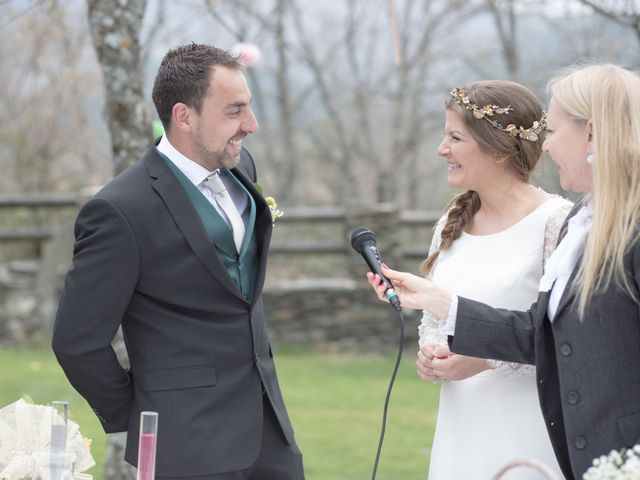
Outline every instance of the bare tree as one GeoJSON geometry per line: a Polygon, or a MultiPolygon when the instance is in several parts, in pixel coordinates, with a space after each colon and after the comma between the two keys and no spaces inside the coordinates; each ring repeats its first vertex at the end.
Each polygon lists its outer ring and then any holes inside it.
{"type": "Polygon", "coordinates": [[[134,161],[138,159],[148,147],[151,136],[150,129],[150,115],[142,94],[142,88],[140,54],[140,40],[139,36],[147,0],[134,0],[127,2],[113,2],[109,0],[88,0],[88,14],[91,34],[103,75],[106,100],[106,119],[111,136],[114,170],[116,174],[123,170],[134,161]]]}
{"type": "MultiPolygon", "coordinates": [[[[113,2],[109,0],[88,0],[88,15],[91,34],[103,75],[106,97],[105,115],[111,136],[114,173],[119,173],[136,160],[140,158],[149,145],[151,139],[150,116],[142,95],[142,76],[140,40],[140,31],[146,6],[146,0],[134,0],[127,2],[113,2]]],[[[126,445],[126,435],[122,433],[108,435],[104,474],[106,480],[135,479],[135,470],[124,461],[124,449],[126,445]]],[[[128,367],[128,360],[120,331],[112,343],[122,364],[128,367]]]]}
{"type": "MultiPolygon", "coordinates": [[[[295,131],[294,116],[291,94],[292,90],[289,74],[289,54],[287,46],[286,21],[286,16],[289,0],[277,0],[276,4],[274,25],[277,56],[277,68],[276,72],[280,123],[280,130],[286,134],[282,136],[283,145],[284,169],[282,177],[283,185],[295,186],[298,178],[299,167],[299,151],[295,135],[292,133],[295,131]]],[[[283,202],[287,202],[289,198],[286,192],[294,192],[291,188],[283,189],[283,202]]]]}
{"type": "Polygon", "coordinates": [[[53,0],[33,3],[34,8],[24,9],[18,4],[3,5],[3,20],[0,25],[4,40],[0,45],[0,83],[4,88],[0,98],[0,164],[4,173],[0,182],[0,188],[7,190],[16,189],[21,192],[67,190],[84,186],[84,181],[100,181],[104,172],[98,162],[103,156],[103,145],[91,119],[90,103],[98,101],[92,90],[97,78],[94,67],[87,59],[88,50],[86,46],[87,29],[74,18],[74,13],[53,0]]]}
{"type": "Polygon", "coordinates": [[[469,11],[465,2],[454,0],[431,2],[408,0],[399,3],[400,28],[405,54],[397,66],[393,61],[389,20],[385,10],[372,9],[369,0],[350,0],[343,4],[339,12],[295,0],[275,0],[260,2],[237,0],[232,7],[222,2],[203,0],[203,4],[216,23],[235,41],[259,41],[265,55],[265,67],[247,70],[254,95],[254,105],[261,121],[261,133],[251,141],[263,146],[257,157],[267,166],[277,194],[284,203],[325,201],[345,205],[365,203],[369,201],[390,202],[403,198],[410,203],[415,201],[420,185],[420,176],[414,173],[428,131],[434,123],[427,104],[429,71],[433,64],[430,47],[434,38],[447,27],[447,20],[460,19],[469,11]]]}
{"type": "Polygon", "coordinates": [[[620,25],[631,29],[634,33],[640,44],[640,5],[637,0],[578,0],[583,4],[591,8],[596,13],[620,25]]]}
{"type": "Polygon", "coordinates": [[[260,163],[267,165],[279,174],[272,178],[279,193],[279,201],[286,203],[292,201],[299,174],[299,150],[294,120],[293,89],[290,83],[290,53],[288,48],[286,15],[289,7],[289,0],[276,0],[266,5],[244,0],[240,0],[232,5],[226,5],[210,0],[203,0],[207,11],[216,22],[237,42],[264,40],[267,44],[266,49],[273,49],[275,61],[275,101],[276,115],[271,114],[270,103],[266,98],[263,84],[264,77],[258,74],[254,68],[247,68],[245,72],[249,80],[253,94],[254,103],[259,119],[270,119],[260,124],[261,133],[259,143],[264,146],[256,155],[260,163]]]}
{"type": "Polygon", "coordinates": [[[503,56],[510,79],[518,80],[520,76],[520,64],[517,33],[518,33],[517,16],[515,9],[516,0],[485,0],[487,7],[493,18],[500,43],[503,56]]]}

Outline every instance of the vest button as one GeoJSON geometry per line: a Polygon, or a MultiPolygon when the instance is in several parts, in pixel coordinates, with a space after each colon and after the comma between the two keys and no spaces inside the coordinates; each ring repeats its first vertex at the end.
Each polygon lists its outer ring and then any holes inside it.
{"type": "Polygon", "coordinates": [[[584,437],[580,436],[578,436],[577,438],[576,436],[575,443],[574,441],[575,446],[578,450],[582,450],[586,447],[587,443],[586,439],[584,437]]]}
{"type": "Polygon", "coordinates": [[[560,350],[561,354],[565,357],[567,357],[571,355],[572,354],[572,350],[571,346],[567,343],[565,343],[561,346],[560,350]]]}

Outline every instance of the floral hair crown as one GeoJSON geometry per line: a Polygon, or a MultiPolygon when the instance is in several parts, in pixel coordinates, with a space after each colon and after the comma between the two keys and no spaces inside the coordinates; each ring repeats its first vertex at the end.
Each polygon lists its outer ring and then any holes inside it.
{"type": "Polygon", "coordinates": [[[508,114],[514,110],[511,106],[503,107],[488,104],[482,107],[471,102],[462,89],[455,88],[449,93],[455,100],[457,104],[464,106],[467,110],[471,111],[475,118],[487,120],[493,127],[506,132],[513,137],[519,137],[533,142],[538,141],[539,135],[546,130],[546,123],[547,113],[543,112],[541,119],[534,122],[532,126],[526,129],[522,126],[517,126],[511,123],[505,127],[496,120],[489,118],[494,116],[494,114],[508,114]]]}

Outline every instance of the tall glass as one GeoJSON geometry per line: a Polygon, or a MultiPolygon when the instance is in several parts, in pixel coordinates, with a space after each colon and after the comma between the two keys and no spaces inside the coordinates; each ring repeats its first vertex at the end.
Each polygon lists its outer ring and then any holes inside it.
{"type": "Polygon", "coordinates": [[[154,480],[155,476],[156,456],[156,448],[158,420],[158,412],[144,411],[141,412],[139,436],[138,462],[137,475],[137,480],[154,480]]]}
{"type": "Polygon", "coordinates": [[[68,416],[68,403],[65,401],[55,401],[51,403],[52,413],[50,447],[52,453],[63,453],[66,449],[67,426],[68,416]]]}
{"type": "Polygon", "coordinates": [[[74,477],[73,471],[74,467],[75,456],[74,452],[53,453],[49,450],[34,451],[32,455],[33,465],[32,477],[25,477],[34,480],[72,480],[74,477]]]}
{"type": "Polygon", "coordinates": [[[50,443],[50,476],[51,480],[62,480],[65,472],[68,468],[64,455],[65,454],[67,437],[68,405],[67,401],[55,401],[51,403],[52,409],[51,434],[50,443]]]}

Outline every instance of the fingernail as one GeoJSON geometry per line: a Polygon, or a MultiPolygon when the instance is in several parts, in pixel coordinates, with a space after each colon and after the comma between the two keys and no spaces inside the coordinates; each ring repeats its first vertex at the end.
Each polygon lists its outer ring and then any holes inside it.
{"type": "Polygon", "coordinates": [[[382,265],[383,267],[388,269],[390,268],[386,263],[382,263],[382,265]]]}

